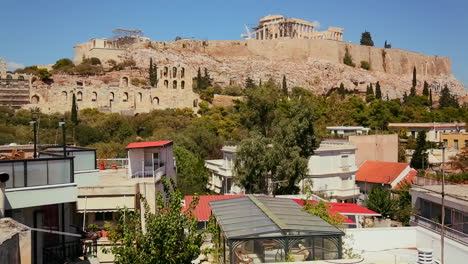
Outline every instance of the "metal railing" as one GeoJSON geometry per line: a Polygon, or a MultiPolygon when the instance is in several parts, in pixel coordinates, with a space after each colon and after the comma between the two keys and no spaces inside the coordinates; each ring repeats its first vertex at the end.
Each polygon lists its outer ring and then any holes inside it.
{"type": "Polygon", "coordinates": [[[153,171],[140,171],[133,174],[132,173],[132,178],[154,178],[157,182],[165,173],[165,167],[161,167],[153,171]]]}
{"type": "MultiPolygon", "coordinates": [[[[440,234],[441,232],[441,224],[433,221],[431,220],[418,215],[412,215],[410,220],[410,224],[420,226],[432,231],[440,234]]],[[[468,234],[467,234],[446,226],[444,226],[444,231],[445,237],[451,238],[452,239],[465,245],[468,246],[468,234]]]]}
{"type": "Polygon", "coordinates": [[[79,257],[83,257],[86,259],[91,256],[97,256],[97,242],[94,240],[79,240],[62,243],[51,247],[43,248],[43,263],[60,264],[76,261],[79,257]]]}
{"type": "Polygon", "coordinates": [[[128,158],[114,158],[110,159],[97,159],[97,164],[104,164],[104,167],[107,169],[111,168],[114,165],[118,167],[116,168],[127,168],[128,166],[129,161],[128,158]]]}

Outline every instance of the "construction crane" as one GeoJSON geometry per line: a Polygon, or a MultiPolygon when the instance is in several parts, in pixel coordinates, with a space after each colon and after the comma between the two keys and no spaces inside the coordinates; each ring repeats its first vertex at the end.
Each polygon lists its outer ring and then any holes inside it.
{"type": "Polygon", "coordinates": [[[252,39],[254,38],[252,37],[255,32],[251,32],[248,26],[244,24],[245,30],[246,30],[246,34],[241,34],[241,36],[242,38],[247,40],[252,39]]]}

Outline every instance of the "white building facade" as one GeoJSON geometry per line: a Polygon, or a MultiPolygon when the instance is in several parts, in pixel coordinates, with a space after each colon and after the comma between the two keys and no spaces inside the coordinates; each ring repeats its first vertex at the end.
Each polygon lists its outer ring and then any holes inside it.
{"type": "Polygon", "coordinates": [[[205,165],[211,173],[208,183],[207,188],[210,190],[220,194],[243,194],[246,192],[240,186],[236,185],[233,178],[234,174],[235,155],[237,148],[236,146],[224,146],[221,150],[223,154],[223,159],[213,160],[209,160],[205,161],[205,165]]]}
{"type": "Polygon", "coordinates": [[[359,194],[359,189],[355,182],[355,174],[358,169],[356,165],[355,155],[356,149],[354,145],[348,141],[336,140],[326,140],[321,143],[319,148],[315,150],[315,154],[309,158],[307,178],[300,182],[300,186],[303,191],[308,187],[316,194],[322,195],[328,200],[335,202],[355,202],[359,194]]]}

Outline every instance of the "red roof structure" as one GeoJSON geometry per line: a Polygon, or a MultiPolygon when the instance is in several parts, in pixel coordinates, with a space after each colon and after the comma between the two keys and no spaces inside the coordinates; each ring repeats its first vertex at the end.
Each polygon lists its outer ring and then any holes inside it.
{"type": "MultiPolygon", "coordinates": [[[[246,195],[200,195],[198,204],[194,211],[194,214],[198,221],[208,221],[211,215],[211,208],[209,202],[213,201],[229,199],[244,197],[246,195]]],[[[326,203],[331,205],[330,212],[336,212],[344,216],[347,223],[353,224],[355,222],[345,216],[348,215],[352,215],[375,216],[381,216],[377,213],[360,205],[347,203],[326,203]]],[[[194,196],[185,196],[185,205],[181,211],[185,211],[193,200],[194,196]]],[[[301,199],[292,199],[301,206],[305,205],[301,199]]],[[[317,202],[314,200],[309,200],[312,202],[317,202]]]]}
{"type": "Polygon", "coordinates": [[[163,147],[167,145],[172,144],[173,141],[169,140],[166,141],[159,141],[141,142],[133,142],[126,146],[126,149],[147,148],[152,147],[163,147]]]}
{"type": "Polygon", "coordinates": [[[408,178],[414,179],[415,174],[415,170],[410,168],[409,167],[409,164],[405,163],[390,162],[376,161],[365,161],[360,167],[356,174],[356,181],[368,182],[373,183],[390,184],[399,184],[394,182],[400,177],[399,183],[400,181],[410,179],[408,178]],[[401,175],[408,168],[411,170],[405,174],[407,175],[401,175]]]}

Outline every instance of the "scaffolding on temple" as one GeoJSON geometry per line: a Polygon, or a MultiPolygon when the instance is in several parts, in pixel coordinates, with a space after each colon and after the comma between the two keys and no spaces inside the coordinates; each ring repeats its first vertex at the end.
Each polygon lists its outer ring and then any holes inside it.
{"type": "Polygon", "coordinates": [[[129,29],[117,28],[112,30],[114,40],[115,39],[122,37],[143,37],[144,35],[143,31],[139,29],[135,29],[133,30],[129,29]]]}

